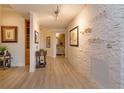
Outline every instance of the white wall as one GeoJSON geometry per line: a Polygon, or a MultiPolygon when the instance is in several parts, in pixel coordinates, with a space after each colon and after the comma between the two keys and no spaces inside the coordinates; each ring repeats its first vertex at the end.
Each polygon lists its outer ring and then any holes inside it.
{"type": "Polygon", "coordinates": [[[40,29],[40,49],[42,49],[46,46],[44,45],[45,41],[44,40],[43,29],[40,29]]]}
{"type": "MultiPolygon", "coordinates": [[[[25,19],[19,14],[13,11],[6,10],[2,10],[1,15],[1,19],[0,17],[1,23],[1,25],[4,26],[17,26],[18,28],[18,42],[16,43],[1,43],[1,39],[0,41],[0,45],[1,44],[7,47],[10,52],[11,53],[13,58],[12,61],[12,66],[24,66],[25,64],[25,35],[24,37],[25,33],[25,19]]],[[[1,32],[0,34],[0,40],[1,38],[1,32]]]]}
{"type": "MultiPolygon", "coordinates": [[[[38,49],[39,51],[39,44],[36,44],[35,41],[35,31],[39,32],[40,28],[39,30],[39,21],[37,16],[34,12],[30,12],[30,72],[34,72],[35,71],[36,63],[35,53],[38,49]]],[[[40,33],[38,34],[40,35],[40,33]]],[[[41,36],[39,36],[39,37],[40,37],[41,36]]]]}
{"type": "Polygon", "coordinates": [[[124,11],[123,12],[124,6],[122,5],[87,5],[82,11],[69,25],[67,31],[68,29],[68,59],[71,64],[74,65],[75,69],[76,69],[81,73],[91,79],[97,82],[98,85],[103,88],[120,88],[121,80],[120,82],[121,76],[120,70],[121,68],[121,63],[120,59],[121,54],[120,45],[120,32],[122,28],[122,27],[120,24],[124,23],[120,20],[122,20],[124,11]],[[79,46],[77,47],[73,47],[69,45],[69,31],[76,26],[79,26],[79,46]],[[91,28],[93,32],[89,33],[84,32],[86,28],[91,28]],[[112,48],[108,48],[108,43],[111,47],[112,45],[112,48]]]}
{"type": "Polygon", "coordinates": [[[56,56],[55,49],[56,43],[56,39],[55,32],[50,31],[52,30],[46,29],[42,29],[40,30],[41,32],[41,36],[40,34],[41,38],[40,36],[41,41],[39,42],[41,42],[40,47],[42,49],[46,49],[47,51],[47,56],[54,57],[56,56]],[[51,47],[50,48],[46,48],[46,37],[49,36],[51,37],[51,47]]]}

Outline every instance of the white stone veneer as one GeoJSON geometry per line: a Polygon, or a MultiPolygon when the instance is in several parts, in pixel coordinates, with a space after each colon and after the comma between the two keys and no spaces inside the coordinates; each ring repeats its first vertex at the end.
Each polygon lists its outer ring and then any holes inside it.
{"type": "Polygon", "coordinates": [[[124,86],[124,75],[120,73],[124,73],[124,68],[123,66],[124,60],[124,14],[124,5],[87,5],[81,12],[69,25],[67,31],[68,29],[68,35],[69,35],[69,31],[74,27],[77,26],[79,26],[79,46],[77,47],[73,47],[69,45],[69,36],[68,37],[68,59],[69,61],[75,68],[76,69],[84,75],[93,80],[98,84],[100,88],[119,88],[124,86]],[[92,30],[92,32],[90,33],[86,33],[84,32],[86,28],[91,28],[92,30]],[[122,33],[123,35],[121,38],[122,33]],[[123,42],[120,41],[123,40],[123,42]],[[123,49],[123,51],[120,50],[123,49]],[[123,45],[122,47],[120,46],[123,45]]]}

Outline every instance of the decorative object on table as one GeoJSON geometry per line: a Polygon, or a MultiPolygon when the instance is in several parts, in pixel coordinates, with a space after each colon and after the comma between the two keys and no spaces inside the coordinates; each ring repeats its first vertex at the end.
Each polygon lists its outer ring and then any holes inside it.
{"type": "Polygon", "coordinates": [[[36,58],[36,68],[45,67],[46,65],[46,59],[47,51],[42,49],[41,48],[38,52],[37,50],[35,54],[36,58]]]}
{"type": "Polygon", "coordinates": [[[35,44],[38,44],[39,42],[39,34],[36,30],[35,32],[35,44]]]}
{"type": "Polygon", "coordinates": [[[46,38],[46,48],[50,48],[51,46],[51,38],[52,37],[48,36],[46,38]]]}
{"type": "Polygon", "coordinates": [[[70,46],[74,46],[78,47],[79,43],[79,27],[78,26],[74,27],[74,28],[70,30],[70,46]]]}
{"type": "Polygon", "coordinates": [[[5,71],[5,67],[9,67],[10,69],[11,65],[11,59],[12,59],[11,55],[6,48],[7,47],[1,46],[0,47],[0,67],[4,67],[3,68],[5,71]]]}
{"type": "Polygon", "coordinates": [[[17,26],[1,26],[1,37],[2,43],[13,43],[17,42],[17,40],[18,36],[16,35],[18,35],[17,32],[17,26]]]}
{"type": "Polygon", "coordinates": [[[10,53],[7,49],[4,53],[5,59],[5,66],[10,68],[11,66],[11,60],[12,58],[10,53]]]}

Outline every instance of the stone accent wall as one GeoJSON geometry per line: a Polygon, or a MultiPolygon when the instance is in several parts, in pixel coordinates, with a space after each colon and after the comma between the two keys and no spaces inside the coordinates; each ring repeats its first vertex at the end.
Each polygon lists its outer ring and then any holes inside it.
{"type": "Polygon", "coordinates": [[[119,20],[121,24],[120,23],[121,30],[120,28],[121,32],[121,88],[124,88],[124,7],[119,9],[121,10],[120,11],[122,15],[120,15],[120,20],[119,20]]]}
{"type": "MultiPolygon", "coordinates": [[[[81,12],[69,25],[67,29],[68,31],[68,59],[71,64],[80,72],[85,76],[86,76],[94,81],[98,84],[100,88],[119,88],[124,85],[124,83],[122,86],[122,81],[124,81],[124,78],[121,78],[121,76],[124,77],[124,75],[121,75],[121,72],[124,72],[124,71],[120,69],[123,68],[121,65],[122,64],[124,60],[121,56],[124,56],[124,51],[122,54],[121,51],[121,32],[124,35],[122,28],[123,30],[124,28],[124,5],[86,5],[86,6],[81,12]],[[78,47],[74,47],[70,46],[69,41],[69,31],[76,26],[79,26],[79,45],[78,47]]],[[[122,44],[123,46],[124,49],[124,44],[122,44]]],[[[123,38],[123,43],[124,41],[124,39],[123,38]]]]}

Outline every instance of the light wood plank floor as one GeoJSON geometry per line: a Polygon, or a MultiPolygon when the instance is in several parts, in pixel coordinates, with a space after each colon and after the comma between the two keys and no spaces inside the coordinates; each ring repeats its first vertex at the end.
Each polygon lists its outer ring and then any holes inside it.
{"type": "Polygon", "coordinates": [[[7,88],[12,89],[10,88],[18,89],[22,88],[27,89],[31,88],[42,89],[46,88],[49,89],[57,89],[72,88],[76,88],[74,89],[81,88],[97,88],[95,83],[94,83],[90,81],[85,77],[75,70],[68,62],[64,57],[58,57],[56,58],[48,58],[47,60],[47,64],[46,68],[42,68],[38,69],[34,72],[28,72],[26,69],[22,68],[14,68],[6,69],[4,72],[1,68],[0,71],[0,88],[6,89],[7,88]]]}

